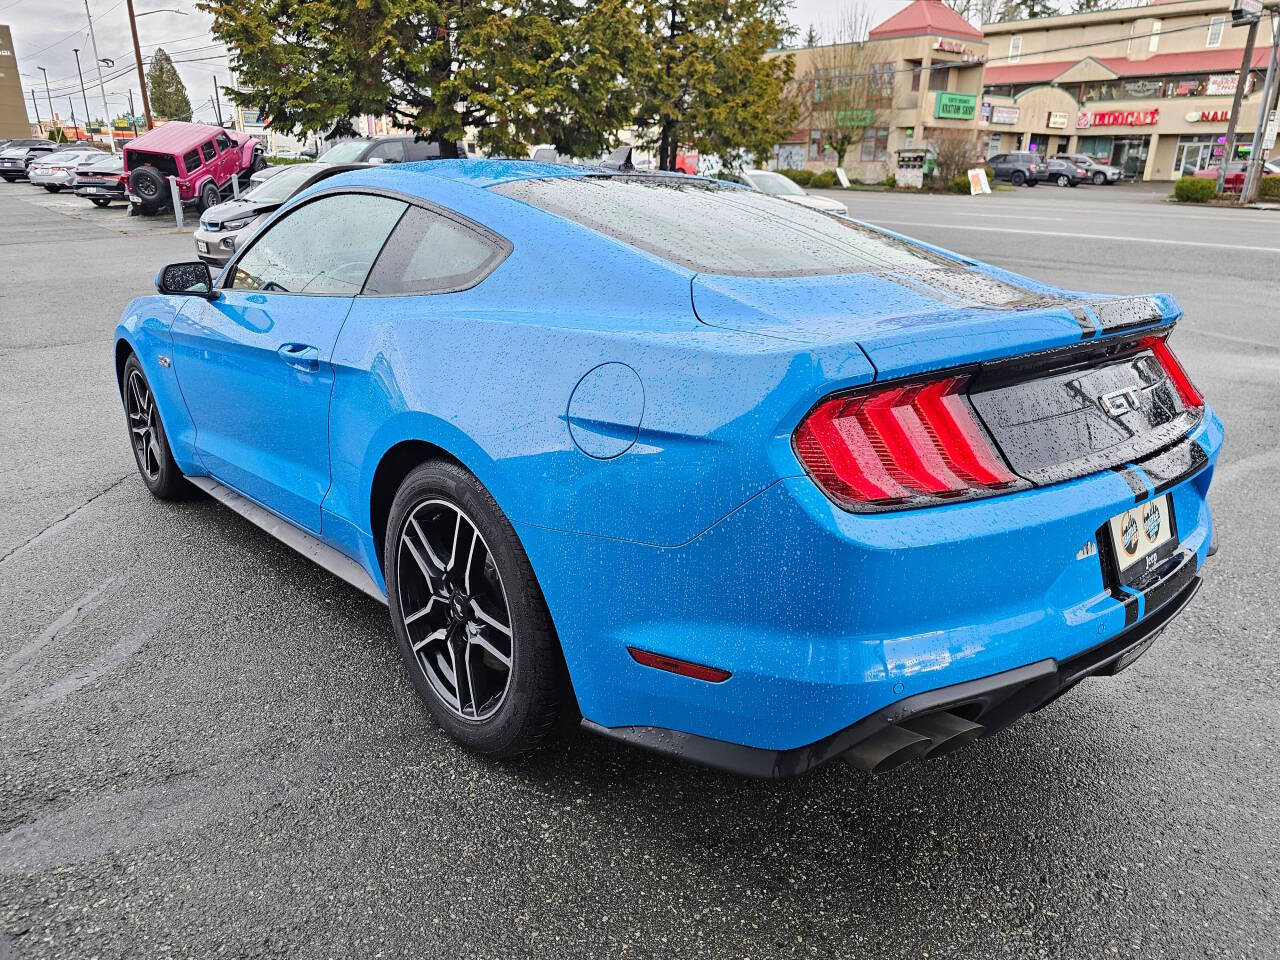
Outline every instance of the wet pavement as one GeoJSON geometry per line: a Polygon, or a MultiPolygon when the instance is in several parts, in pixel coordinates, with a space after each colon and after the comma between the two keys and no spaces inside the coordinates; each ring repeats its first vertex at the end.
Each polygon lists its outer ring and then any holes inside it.
{"type": "Polygon", "coordinates": [[[516,762],[486,763],[457,750],[425,716],[398,661],[384,609],[206,498],[173,505],[151,500],[133,471],[110,364],[111,332],[128,297],[149,290],[158,265],[192,257],[191,238],[168,227],[7,183],[0,186],[0,387],[0,845],[0,958],[197,956],[702,957],[1280,957],[1280,701],[1276,666],[1280,596],[1277,412],[1280,408],[1280,215],[1181,209],[1133,193],[1047,188],[982,198],[841,193],[856,215],[1063,286],[1109,292],[1173,291],[1188,311],[1173,340],[1182,360],[1227,424],[1227,443],[1212,495],[1222,544],[1200,596],[1139,663],[1117,678],[1091,681],[1002,734],[956,755],[871,779],[837,764],[784,783],[747,781],[668,761],[585,735],[516,762]]]}

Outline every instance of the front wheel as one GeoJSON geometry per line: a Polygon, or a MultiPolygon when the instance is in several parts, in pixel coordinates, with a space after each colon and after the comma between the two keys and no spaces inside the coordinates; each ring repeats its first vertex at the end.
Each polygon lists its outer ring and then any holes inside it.
{"type": "Polygon", "coordinates": [[[63,187],[56,185],[47,185],[43,185],[45,190],[51,193],[58,193],[63,187]]]}
{"type": "Polygon", "coordinates": [[[199,193],[199,202],[198,206],[201,213],[220,203],[221,199],[219,188],[213,180],[207,180],[202,186],[199,193]]]}
{"type": "Polygon", "coordinates": [[[186,481],[172,456],[154,396],[136,355],[130,355],[125,364],[122,377],[122,395],[130,441],[141,478],[151,493],[159,499],[179,499],[186,491],[186,481]]]}
{"type": "Polygon", "coordinates": [[[477,753],[498,757],[515,755],[537,747],[547,740],[570,703],[568,675],[550,617],[529,561],[511,525],[487,490],[466,469],[449,462],[428,462],[411,471],[391,504],[384,554],[388,599],[399,650],[416,689],[437,722],[458,742],[477,753]]]}
{"type": "Polygon", "coordinates": [[[1093,183],[1096,185],[1103,185],[1106,181],[1106,177],[1104,173],[1100,172],[1095,172],[1092,176],[1093,183]]]}
{"type": "Polygon", "coordinates": [[[1056,180],[1057,185],[1060,187],[1065,187],[1071,185],[1073,185],[1069,177],[1065,175],[1059,175],[1056,180]]]}

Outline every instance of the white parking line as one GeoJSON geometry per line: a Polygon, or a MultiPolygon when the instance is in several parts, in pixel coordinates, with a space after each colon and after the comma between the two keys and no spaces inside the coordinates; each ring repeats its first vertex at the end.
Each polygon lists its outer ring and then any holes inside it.
{"type": "Polygon", "coordinates": [[[1042,230],[1035,230],[968,224],[951,224],[928,221],[869,220],[885,227],[923,227],[994,232],[1038,236],[1052,236],[1096,240],[1109,240],[1166,245],[1188,246],[1205,248],[1280,253],[1280,247],[1266,247],[1247,244],[1230,244],[1176,239],[1156,238],[1128,235],[1095,234],[1042,230]]]}

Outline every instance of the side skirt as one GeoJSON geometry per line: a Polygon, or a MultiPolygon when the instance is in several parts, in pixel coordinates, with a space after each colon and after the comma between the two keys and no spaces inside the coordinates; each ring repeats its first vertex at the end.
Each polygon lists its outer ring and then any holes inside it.
{"type": "Polygon", "coordinates": [[[385,605],[387,598],[360,564],[298,527],[262,506],[210,477],[187,477],[189,482],[309,560],[385,605]]]}

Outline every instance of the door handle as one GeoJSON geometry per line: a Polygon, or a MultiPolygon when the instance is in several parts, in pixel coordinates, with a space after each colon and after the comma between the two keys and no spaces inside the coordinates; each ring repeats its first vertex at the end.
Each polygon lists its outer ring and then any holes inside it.
{"type": "Polygon", "coordinates": [[[284,343],[277,351],[278,355],[290,366],[305,372],[316,372],[319,368],[319,353],[316,347],[301,343],[284,343]]]}

